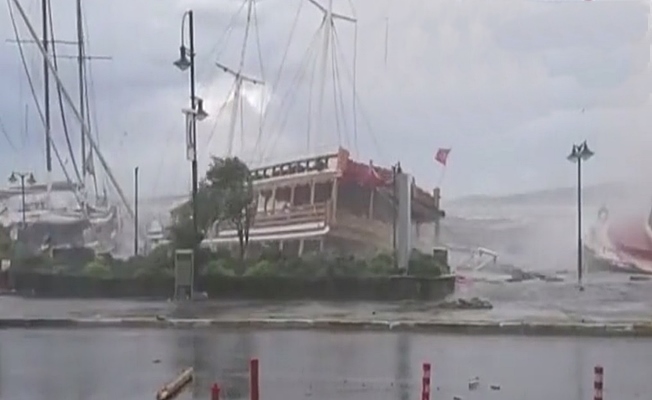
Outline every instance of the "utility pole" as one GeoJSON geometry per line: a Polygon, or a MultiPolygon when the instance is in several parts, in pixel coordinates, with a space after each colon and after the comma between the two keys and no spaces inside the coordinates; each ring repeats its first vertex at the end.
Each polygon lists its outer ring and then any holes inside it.
{"type": "Polygon", "coordinates": [[[16,183],[20,180],[21,195],[22,213],[22,227],[25,228],[26,224],[26,193],[25,182],[27,179],[27,182],[30,186],[35,184],[36,180],[31,172],[17,172],[15,171],[10,174],[9,181],[12,185],[16,183]]]}
{"type": "Polygon", "coordinates": [[[403,173],[399,162],[392,166],[392,229],[392,243],[393,255],[395,267],[397,270],[399,267],[397,254],[397,230],[398,208],[398,203],[397,182],[396,178],[399,173],[403,173]]]}
{"type": "Polygon", "coordinates": [[[134,172],[134,255],[138,255],[139,249],[139,189],[139,177],[138,173],[139,171],[139,167],[135,167],[134,172]]]}
{"type": "Polygon", "coordinates": [[[567,158],[570,161],[577,164],[577,221],[578,225],[577,230],[577,260],[578,282],[579,290],[583,292],[583,284],[582,280],[583,276],[583,254],[582,231],[582,198],[581,194],[582,188],[582,182],[581,178],[582,172],[582,162],[591,158],[595,153],[589,149],[586,140],[580,144],[572,146],[572,150],[570,154],[567,158]]]}
{"type": "Polygon", "coordinates": [[[46,162],[46,167],[47,175],[46,180],[48,197],[51,186],[52,162],[51,155],[51,125],[50,110],[49,87],[49,70],[48,66],[49,48],[49,41],[48,34],[49,27],[48,23],[49,15],[49,8],[50,4],[49,0],[41,0],[42,10],[42,43],[44,51],[43,63],[44,85],[44,102],[45,124],[45,140],[46,162]]]}
{"type": "Polygon", "coordinates": [[[228,149],[227,156],[229,157],[232,155],[235,130],[235,126],[237,118],[237,114],[240,108],[241,90],[243,82],[248,82],[254,84],[258,84],[263,85],[262,81],[243,75],[242,73],[231,69],[222,64],[215,62],[216,66],[235,78],[235,82],[232,113],[230,123],[228,142],[228,149]]]}

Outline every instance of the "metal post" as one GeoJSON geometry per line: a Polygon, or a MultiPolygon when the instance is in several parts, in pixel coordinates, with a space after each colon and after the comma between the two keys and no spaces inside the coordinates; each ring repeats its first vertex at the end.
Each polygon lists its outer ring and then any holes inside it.
{"type": "Polygon", "coordinates": [[[21,186],[22,207],[22,217],[23,229],[26,225],[26,203],[25,182],[25,174],[20,174],[21,186]]]}
{"type": "Polygon", "coordinates": [[[582,255],[583,251],[582,246],[582,217],[581,176],[581,168],[582,160],[580,157],[577,162],[577,194],[578,230],[577,235],[578,245],[577,252],[578,250],[577,259],[578,279],[578,283],[581,291],[582,287],[583,264],[582,255]]]}
{"type": "Polygon", "coordinates": [[[52,169],[51,148],[51,128],[49,92],[49,77],[48,54],[49,43],[48,32],[48,14],[49,0],[42,0],[42,42],[45,55],[44,54],[43,61],[44,83],[44,102],[45,124],[45,139],[46,161],[46,168],[48,175],[48,185],[52,169]]]}
{"type": "MultiPolygon", "coordinates": [[[[198,174],[197,156],[196,133],[196,118],[193,117],[191,122],[192,126],[193,155],[192,164],[192,207],[193,231],[195,238],[193,242],[193,260],[196,260],[197,246],[196,240],[199,236],[198,227],[198,220],[197,216],[198,212],[197,208],[198,174]]],[[[195,60],[194,37],[194,25],[193,10],[188,10],[189,36],[189,49],[190,53],[189,57],[190,61],[190,93],[191,109],[195,110],[196,97],[195,96],[195,60]]],[[[193,274],[193,289],[195,284],[193,274]]]]}
{"type": "MultiPolygon", "coordinates": [[[[77,39],[78,63],[78,77],[79,99],[79,111],[82,119],[86,122],[85,97],[85,92],[84,61],[85,63],[83,36],[82,15],[81,0],[76,0],[77,39]]],[[[86,159],[86,139],[82,128],[80,144],[81,146],[82,184],[85,186],[86,181],[85,180],[87,170],[86,159]]]]}
{"type": "Polygon", "coordinates": [[[139,187],[139,178],[138,174],[139,170],[139,167],[135,167],[134,172],[134,255],[138,255],[139,249],[139,220],[138,222],[139,214],[139,201],[138,197],[139,187]]]}
{"type": "Polygon", "coordinates": [[[396,183],[397,167],[395,164],[392,168],[392,248],[394,261],[394,265],[395,269],[398,269],[397,244],[397,231],[396,233],[397,225],[397,206],[398,200],[396,183]]]}

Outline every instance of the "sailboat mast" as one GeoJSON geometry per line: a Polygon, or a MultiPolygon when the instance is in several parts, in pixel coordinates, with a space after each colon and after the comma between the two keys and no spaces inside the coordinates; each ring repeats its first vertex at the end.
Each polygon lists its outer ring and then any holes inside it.
{"type": "Polygon", "coordinates": [[[49,55],[48,18],[48,14],[49,0],[42,0],[42,40],[44,51],[43,63],[44,83],[44,102],[45,124],[45,142],[46,160],[47,182],[48,193],[49,193],[51,185],[52,162],[51,153],[51,127],[49,86],[49,74],[48,59],[49,55]]]}
{"type": "MultiPolygon", "coordinates": [[[[82,119],[86,122],[85,97],[85,87],[84,66],[85,58],[84,53],[83,30],[83,26],[81,0],[76,0],[76,21],[77,27],[78,73],[79,105],[79,111],[82,119]]],[[[86,182],[87,164],[86,153],[86,138],[82,131],[80,135],[81,137],[81,148],[82,182],[85,187],[86,182]]]]}
{"type": "Polygon", "coordinates": [[[38,34],[31,24],[27,15],[19,0],[13,0],[13,2],[27,28],[30,35],[35,42],[40,52],[45,58],[48,69],[53,76],[56,82],[60,87],[63,98],[72,111],[74,116],[80,122],[84,134],[89,144],[98,158],[110,181],[116,190],[130,218],[134,219],[134,212],[123,191],[112,172],[106,160],[101,153],[97,144],[92,136],[88,127],[87,121],[83,120],[70,94],[65,88],[61,79],[52,61],[49,57],[45,57],[46,53],[42,44],[38,39],[38,34]]]}
{"type": "MultiPolygon", "coordinates": [[[[322,117],[324,96],[327,72],[327,61],[329,58],[329,53],[331,41],[331,30],[333,26],[333,0],[329,0],[327,8],[325,10],[322,30],[323,38],[323,44],[321,62],[320,88],[318,102],[317,119],[318,133],[323,133],[323,122],[322,117]]],[[[311,139],[310,132],[308,132],[307,139],[307,152],[311,153],[311,139]]]]}

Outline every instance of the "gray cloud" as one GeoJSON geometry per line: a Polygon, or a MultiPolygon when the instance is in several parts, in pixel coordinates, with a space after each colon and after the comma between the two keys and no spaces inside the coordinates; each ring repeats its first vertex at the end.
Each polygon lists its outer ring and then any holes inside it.
{"type": "MultiPolygon", "coordinates": [[[[357,17],[356,87],[359,99],[357,136],[352,131],[352,75],[354,26],[343,21],[336,22],[342,55],[339,60],[343,107],[349,130],[337,134],[332,82],[327,82],[323,125],[311,133],[322,149],[347,144],[360,159],[388,163],[401,159],[423,184],[434,185],[440,180],[441,171],[431,158],[437,147],[454,147],[443,187],[452,194],[510,191],[573,183],[571,166],[563,160],[572,142],[587,138],[599,154],[587,170],[587,180],[613,179],[636,173],[630,159],[640,153],[649,121],[649,42],[646,38],[648,8],[629,2],[544,3],[525,0],[486,2],[405,0],[399,3],[357,0],[354,11],[344,0],[335,2],[337,12],[357,17]],[[388,63],[384,64],[385,20],[389,22],[388,63]]],[[[144,189],[156,193],[178,193],[188,190],[189,167],[184,158],[183,120],[180,109],[188,104],[187,77],[171,66],[178,53],[181,13],[190,6],[196,11],[198,94],[206,99],[212,117],[200,125],[201,165],[206,166],[209,154],[221,154],[227,142],[229,106],[215,119],[233,80],[214,67],[214,60],[236,68],[244,29],[246,10],[239,14],[229,38],[221,40],[223,32],[242,3],[238,0],[169,2],[116,0],[85,3],[91,53],[112,56],[114,60],[93,62],[95,97],[102,144],[120,180],[128,187],[132,167],[140,165],[144,189]]],[[[259,132],[253,105],[246,113],[243,151],[253,159],[273,159],[305,150],[309,104],[316,108],[318,85],[309,81],[320,50],[312,46],[312,69],[302,61],[322,17],[307,1],[262,0],[257,7],[258,31],[250,31],[244,73],[265,79],[268,89],[275,88],[270,100],[260,146],[253,148],[259,132]],[[275,81],[298,8],[302,8],[279,82],[275,81]],[[299,85],[291,78],[303,69],[307,71],[299,85]],[[285,92],[291,92],[292,108],[281,100],[285,92]],[[258,41],[265,73],[259,67],[258,41]]],[[[0,55],[1,87],[7,88],[0,97],[1,117],[20,143],[23,104],[30,101],[24,86],[20,90],[18,53],[8,44],[0,55]]],[[[41,169],[42,140],[38,135],[38,122],[33,114],[29,124],[34,130],[30,147],[0,160],[0,171],[14,166],[41,169]]],[[[74,38],[73,8],[56,5],[55,16],[59,38],[74,38]]],[[[7,12],[0,12],[0,34],[12,37],[7,12]]],[[[68,62],[61,73],[74,91],[74,63],[68,62]]],[[[36,11],[35,0],[22,2],[36,11]]],[[[56,141],[63,145],[60,129],[56,141]]],[[[0,152],[8,154],[3,142],[0,152]]]]}

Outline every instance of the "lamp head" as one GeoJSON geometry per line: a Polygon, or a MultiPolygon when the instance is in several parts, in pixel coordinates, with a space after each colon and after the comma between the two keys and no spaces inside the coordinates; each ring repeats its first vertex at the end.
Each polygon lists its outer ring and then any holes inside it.
{"type": "Polygon", "coordinates": [[[567,159],[572,162],[577,162],[577,161],[579,158],[579,146],[577,145],[573,145],[571,153],[567,156],[567,159]]]}
{"type": "Polygon", "coordinates": [[[210,115],[204,110],[203,105],[203,99],[196,97],[196,116],[197,120],[201,121],[207,118],[210,115]]]}
{"type": "Polygon", "coordinates": [[[586,141],[585,141],[579,146],[578,147],[578,155],[581,160],[585,161],[589,159],[594,155],[593,151],[589,149],[586,141]]]}
{"type": "Polygon", "coordinates": [[[33,173],[30,173],[28,179],[27,178],[27,183],[30,185],[34,185],[36,182],[35,177],[34,179],[33,173]]]}
{"type": "Polygon", "coordinates": [[[176,67],[182,71],[186,70],[191,66],[191,62],[188,57],[188,52],[185,46],[181,44],[180,49],[180,55],[178,60],[174,61],[174,63],[173,63],[176,67]]]}
{"type": "Polygon", "coordinates": [[[17,182],[17,178],[14,172],[13,171],[8,179],[11,184],[15,184],[17,182]]]}

